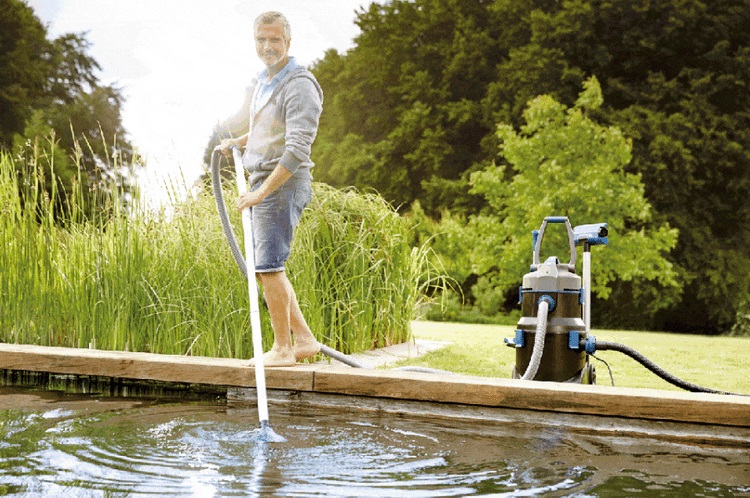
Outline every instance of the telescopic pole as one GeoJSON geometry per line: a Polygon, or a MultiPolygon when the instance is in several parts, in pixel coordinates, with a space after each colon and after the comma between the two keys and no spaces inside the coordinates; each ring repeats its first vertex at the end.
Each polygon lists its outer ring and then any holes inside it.
{"type": "MultiPolygon", "coordinates": [[[[258,404],[258,410],[261,427],[268,425],[269,416],[268,411],[265,373],[264,369],[261,327],[258,288],[255,275],[255,265],[252,214],[250,208],[246,208],[241,211],[246,261],[248,288],[250,303],[250,319],[254,358],[254,365],[258,404]]],[[[231,147],[235,165],[235,173],[239,196],[247,192],[247,183],[243,166],[241,153],[238,147],[231,147]]]]}
{"type": "Polygon", "coordinates": [[[588,337],[590,332],[591,316],[591,258],[590,245],[587,239],[583,244],[583,258],[582,271],[583,275],[584,297],[583,309],[584,313],[585,332],[588,337]]]}

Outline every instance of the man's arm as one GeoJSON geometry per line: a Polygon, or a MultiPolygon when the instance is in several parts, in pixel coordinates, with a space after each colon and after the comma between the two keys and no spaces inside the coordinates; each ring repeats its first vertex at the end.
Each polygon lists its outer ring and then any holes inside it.
{"type": "Polygon", "coordinates": [[[285,149],[279,160],[279,164],[294,174],[302,163],[310,162],[310,156],[313,143],[317,134],[320,116],[322,112],[322,97],[315,83],[306,77],[300,77],[288,83],[293,89],[285,105],[286,109],[285,122],[285,149]]]}
{"type": "Polygon", "coordinates": [[[258,80],[254,79],[246,89],[244,100],[235,114],[221,122],[218,127],[218,132],[220,137],[228,137],[235,138],[240,136],[248,131],[252,100],[255,88],[258,80]]]}
{"type": "MultiPolygon", "coordinates": [[[[294,175],[301,163],[309,160],[312,144],[315,138],[322,108],[322,101],[317,89],[312,81],[306,78],[301,78],[295,82],[296,88],[287,102],[285,144],[285,150],[274,170],[258,189],[247,193],[237,199],[237,206],[239,210],[256,205],[277,189],[285,182],[294,175]]],[[[238,140],[244,139],[243,143],[247,143],[247,136],[242,136],[238,140]]]]}

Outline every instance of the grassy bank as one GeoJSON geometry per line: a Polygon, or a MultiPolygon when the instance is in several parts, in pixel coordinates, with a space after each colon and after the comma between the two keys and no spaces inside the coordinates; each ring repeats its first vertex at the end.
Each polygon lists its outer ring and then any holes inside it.
{"type": "MultiPolygon", "coordinates": [[[[750,362],[750,337],[701,336],[648,332],[593,330],[593,334],[599,339],[628,345],[647,357],[665,370],[681,379],[704,387],[746,394],[750,394],[750,378],[747,373],[750,362]]],[[[483,325],[416,321],[411,324],[414,338],[452,342],[450,346],[409,361],[404,364],[424,366],[472,375],[492,377],[509,378],[515,362],[515,350],[504,345],[503,337],[514,337],[514,326],[483,325]]],[[[627,356],[615,351],[601,351],[596,355],[609,363],[612,368],[615,386],[680,390],[655,375],[627,356]]],[[[602,363],[592,359],[597,371],[597,385],[611,385],[607,367],[602,363]]]]}

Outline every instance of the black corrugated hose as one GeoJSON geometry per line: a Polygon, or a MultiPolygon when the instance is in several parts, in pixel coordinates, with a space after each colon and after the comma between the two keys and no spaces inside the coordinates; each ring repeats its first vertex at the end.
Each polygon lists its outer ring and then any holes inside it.
{"type": "Polygon", "coordinates": [[[630,357],[664,380],[680,388],[693,392],[698,392],[718,394],[747,396],[748,395],[717,390],[700,386],[683,380],[676,377],[663,369],[637,351],[630,347],[622,344],[612,342],[596,340],[596,350],[612,350],[620,352],[630,357]]]}

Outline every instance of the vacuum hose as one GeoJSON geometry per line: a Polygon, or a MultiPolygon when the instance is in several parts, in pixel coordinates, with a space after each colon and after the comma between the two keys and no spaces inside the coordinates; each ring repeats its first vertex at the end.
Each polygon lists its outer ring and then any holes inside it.
{"type": "Polygon", "coordinates": [[[691,392],[702,392],[704,393],[737,395],[738,394],[703,387],[680,379],[669,373],[660,367],[637,351],[630,347],[622,344],[605,341],[595,341],[595,348],[598,350],[612,350],[620,352],[630,357],[664,380],[676,386],[691,392]]]}
{"type": "Polygon", "coordinates": [[[525,372],[520,380],[533,380],[539,368],[543,352],[546,333],[547,320],[549,308],[549,302],[543,298],[538,302],[537,321],[537,325],[534,338],[534,345],[531,358],[528,366],[525,372]]]}
{"type": "MultiPolygon", "coordinates": [[[[215,160],[219,153],[219,149],[214,149],[211,158],[211,175],[213,192],[224,233],[233,256],[242,274],[247,278],[247,265],[230,222],[224,201],[220,171],[220,164],[221,160],[219,155],[219,161],[215,160]]],[[[320,352],[343,363],[355,368],[367,368],[367,366],[362,364],[339,352],[322,344],[320,352]]]]}
{"type": "Polygon", "coordinates": [[[223,196],[222,183],[220,173],[220,165],[221,159],[214,161],[219,153],[219,150],[214,150],[211,157],[211,170],[212,186],[215,200],[225,236],[229,245],[233,256],[242,274],[247,278],[247,269],[246,262],[238,243],[228,216],[223,196]]]}
{"type": "Polygon", "coordinates": [[[350,357],[331,348],[322,344],[321,345],[320,352],[349,366],[356,368],[369,368],[368,366],[358,362],[350,357]]]}

